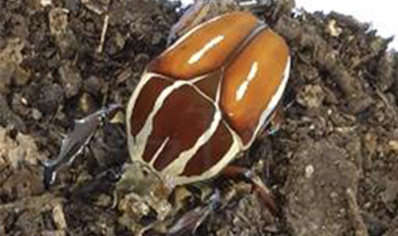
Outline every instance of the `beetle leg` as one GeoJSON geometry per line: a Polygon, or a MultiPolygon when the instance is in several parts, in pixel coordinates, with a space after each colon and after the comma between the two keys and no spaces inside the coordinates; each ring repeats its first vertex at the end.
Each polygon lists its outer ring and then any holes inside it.
{"type": "Polygon", "coordinates": [[[47,190],[55,179],[57,171],[61,168],[66,165],[71,165],[77,156],[82,152],[84,148],[88,146],[97,130],[101,125],[103,120],[110,119],[123,107],[118,104],[113,104],[108,107],[101,109],[96,112],[89,115],[81,119],[75,121],[75,125],[72,131],[65,136],[62,142],[59,155],[56,159],[52,159],[42,162],[44,169],[43,173],[44,179],[44,184],[47,190]]]}
{"type": "Polygon", "coordinates": [[[221,201],[220,192],[216,189],[214,193],[210,196],[206,204],[206,205],[198,207],[185,213],[169,230],[167,236],[183,235],[187,235],[188,233],[192,233],[192,235],[195,235],[198,228],[207,218],[211,212],[218,209],[221,205],[221,201]]]}
{"type": "Polygon", "coordinates": [[[223,174],[228,177],[233,178],[239,177],[237,178],[243,178],[251,183],[253,187],[253,191],[257,194],[260,199],[270,211],[272,214],[276,215],[277,211],[277,207],[273,196],[271,192],[258,175],[256,174],[251,170],[244,167],[242,167],[234,165],[229,165],[224,169],[223,174]]]}
{"type": "Polygon", "coordinates": [[[100,167],[103,167],[103,161],[101,161],[99,157],[96,156],[94,151],[92,147],[91,148],[91,144],[90,142],[87,146],[87,148],[86,148],[91,156],[95,157],[94,158],[97,162],[100,167]]]}
{"type": "MultiPolygon", "coordinates": [[[[94,193],[96,192],[100,192],[113,186],[116,181],[120,178],[121,174],[121,168],[119,167],[112,167],[100,173],[93,178],[93,179],[86,182],[80,186],[77,187],[73,192],[73,196],[79,198],[86,198],[90,196],[94,193]]],[[[114,203],[117,202],[117,196],[115,192],[113,195],[113,200],[112,207],[114,207],[114,203]]]]}
{"type": "Polygon", "coordinates": [[[167,41],[167,45],[169,45],[174,42],[177,38],[189,30],[192,26],[208,0],[196,0],[185,12],[181,17],[176,24],[173,25],[169,34],[167,41]]]}
{"type": "Polygon", "coordinates": [[[240,9],[240,8],[235,0],[216,0],[218,1],[210,0],[195,0],[193,4],[191,4],[180,18],[177,23],[173,25],[169,35],[167,44],[169,45],[181,36],[183,35],[196,26],[214,17],[231,11],[240,9]]]}

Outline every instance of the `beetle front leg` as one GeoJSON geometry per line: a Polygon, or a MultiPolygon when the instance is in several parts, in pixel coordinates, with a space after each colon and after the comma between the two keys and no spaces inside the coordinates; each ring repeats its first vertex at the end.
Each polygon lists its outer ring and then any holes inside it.
{"type": "Polygon", "coordinates": [[[271,192],[258,175],[256,174],[251,170],[247,168],[234,165],[229,165],[224,169],[223,174],[228,177],[233,178],[243,178],[251,183],[253,187],[254,192],[258,194],[258,195],[261,200],[270,211],[272,214],[276,215],[277,211],[277,206],[275,202],[274,198],[271,192]]]}
{"type": "Polygon", "coordinates": [[[59,154],[57,158],[44,161],[42,164],[44,167],[43,174],[45,186],[47,190],[55,180],[56,174],[59,169],[66,165],[71,165],[75,159],[90,143],[94,135],[103,122],[103,121],[107,119],[111,119],[116,113],[122,109],[122,106],[118,104],[113,104],[109,106],[101,109],[81,119],[75,121],[74,129],[65,136],[62,142],[59,154]]]}
{"type": "Polygon", "coordinates": [[[194,25],[195,20],[203,9],[207,1],[205,0],[196,0],[186,11],[182,16],[177,23],[173,25],[169,34],[167,41],[167,45],[169,45],[173,42],[184,33],[188,31],[188,29],[192,28],[192,25],[194,25]]]}

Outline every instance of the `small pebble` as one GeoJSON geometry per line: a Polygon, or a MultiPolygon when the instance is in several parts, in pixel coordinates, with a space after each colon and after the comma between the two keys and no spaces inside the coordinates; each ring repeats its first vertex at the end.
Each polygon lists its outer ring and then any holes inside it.
{"type": "Polygon", "coordinates": [[[301,90],[296,99],[299,104],[309,109],[316,109],[320,107],[325,97],[325,94],[321,86],[317,85],[306,85],[303,90],[301,90]]]}
{"type": "Polygon", "coordinates": [[[391,140],[390,142],[389,140],[389,145],[392,150],[397,151],[398,151],[398,140],[391,140]]]}
{"type": "Polygon", "coordinates": [[[35,109],[32,109],[32,115],[33,119],[38,120],[40,120],[42,118],[42,114],[39,110],[35,109]]]}
{"type": "Polygon", "coordinates": [[[305,177],[307,178],[311,178],[314,173],[315,170],[313,165],[308,165],[307,167],[306,165],[305,172],[305,177]]]}

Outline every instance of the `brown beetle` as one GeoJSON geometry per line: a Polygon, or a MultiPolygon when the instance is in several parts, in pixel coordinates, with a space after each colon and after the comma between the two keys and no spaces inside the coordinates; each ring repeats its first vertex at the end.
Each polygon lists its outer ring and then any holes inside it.
{"type": "MultiPolygon", "coordinates": [[[[152,179],[158,185],[165,185],[172,189],[175,185],[181,185],[209,179],[223,171],[239,154],[248,149],[273,118],[287,84],[290,66],[289,50],[285,41],[264,23],[247,11],[235,11],[214,18],[191,29],[148,65],[140,81],[130,99],[127,111],[127,128],[129,152],[133,163],[128,166],[119,184],[119,188],[137,189],[143,182],[147,190],[152,184],[152,179]],[[141,170],[145,170],[146,174],[137,174],[141,170]]],[[[257,178],[254,183],[260,185],[257,178]]],[[[236,173],[236,168],[229,172],[236,173]]]]}
{"type": "MultiPolygon", "coordinates": [[[[285,41],[265,24],[247,11],[236,11],[213,18],[191,29],[148,65],[129,101],[127,112],[127,125],[128,147],[132,163],[127,164],[121,179],[117,184],[117,191],[135,192],[157,198],[157,200],[144,199],[161,206],[160,220],[164,219],[170,209],[161,203],[175,186],[207,180],[223,172],[230,175],[242,174],[251,181],[260,193],[267,194],[267,190],[260,178],[241,168],[228,166],[238,155],[248,149],[275,117],[280,102],[288,81],[290,65],[289,49],[285,41]]],[[[192,225],[197,226],[194,219],[202,220],[201,214],[212,208],[206,207],[187,215],[174,229],[179,229],[183,225],[192,225]]],[[[90,127],[83,137],[91,137],[95,129],[90,127]]],[[[268,201],[268,205],[272,208],[273,204],[268,201]]],[[[75,152],[69,155],[73,159],[75,152]]],[[[82,148],[88,143],[84,141],[82,148]]]]}

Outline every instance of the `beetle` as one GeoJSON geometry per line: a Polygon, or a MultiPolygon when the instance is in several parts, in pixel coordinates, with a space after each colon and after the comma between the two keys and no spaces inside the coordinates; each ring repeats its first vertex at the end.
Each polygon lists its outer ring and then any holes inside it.
{"type": "MultiPolygon", "coordinates": [[[[161,54],[149,63],[131,96],[126,113],[128,148],[132,162],[126,166],[125,171],[117,185],[119,189],[130,190],[140,189],[146,192],[152,186],[164,185],[171,189],[178,185],[188,184],[211,179],[225,170],[230,163],[242,153],[250,148],[254,141],[259,137],[275,115],[288,81],[290,66],[289,48],[284,39],[272,30],[269,26],[247,11],[234,11],[211,19],[192,28],[161,54]]],[[[252,183],[260,185],[257,178],[252,183]]]]}
{"type": "MultiPolygon", "coordinates": [[[[190,29],[162,53],[148,64],[129,101],[126,112],[127,141],[131,162],[125,164],[121,177],[116,184],[116,192],[130,193],[130,199],[137,200],[135,193],[141,195],[146,202],[157,210],[159,221],[164,220],[171,208],[164,203],[174,187],[208,180],[222,173],[229,175],[240,174],[247,178],[264,198],[269,207],[274,208],[267,197],[267,189],[259,177],[249,171],[229,164],[250,147],[265,132],[267,126],[279,117],[277,108],[280,103],[289,78],[290,62],[289,48],[283,38],[271,30],[269,26],[247,11],[233,11],[211,19],[190,29]]],[[[103,117],[111,118],[119,106],[114,106],[100,111],[79,122],[81,127],[88,127],[84,132],[73,130],[63,148],[76,150],[63,155],[43,171],[49,185],[51,176],[47,172],[53,173],[59,166],[68,160],[72,161],[78,152],[87,145],[103,117]]],[[[202,214],[208,214],[214,206],[210,205],[186,214],[171,230],[177,231],[189,226],[195,230],[203,219],[202,214]]]]}

